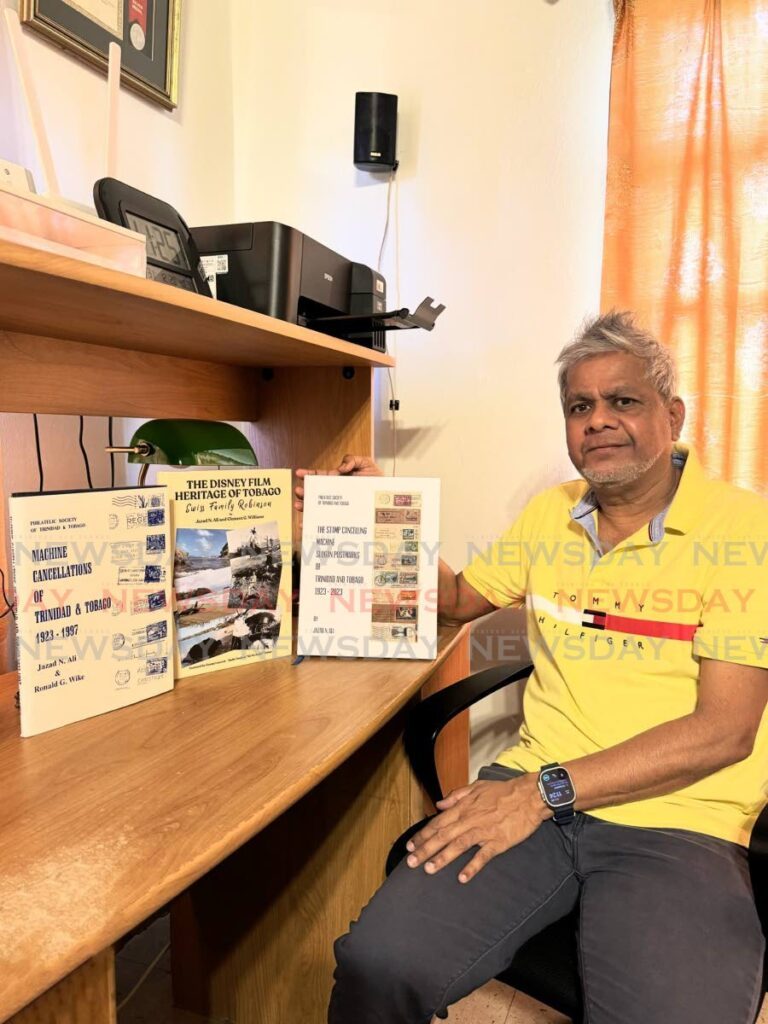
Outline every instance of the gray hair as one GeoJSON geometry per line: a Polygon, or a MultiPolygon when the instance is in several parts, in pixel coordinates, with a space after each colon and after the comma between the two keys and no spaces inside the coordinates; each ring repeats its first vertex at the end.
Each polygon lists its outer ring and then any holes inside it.
{"type": "Polygon", "coordinates": [[[637,326],[631,312],[613,310],[586,322],[573,340],[562,349],[556,361],[559,366],[558,378],[562,405],[565,409],[568,372],[578,363],[586,359],[610,352],[623,352],[639,357],[646,364],[646,379],[667,403],[676,395],[677,380],[676,369],[671,353],[648,332],[637,326]]]}

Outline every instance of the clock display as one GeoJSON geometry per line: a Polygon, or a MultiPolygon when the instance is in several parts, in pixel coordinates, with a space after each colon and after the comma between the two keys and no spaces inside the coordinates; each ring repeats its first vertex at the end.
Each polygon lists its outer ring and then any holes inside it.
{"type": "Polygon", "coordinates": [[[157,266],[147,265],[147,277],[148,279],[175,286],[189,291],[194,292],[195,288],[191,278],[189,276],[157,266]]]}
{"type": "Polygon", "coordinates": [[[99,178],[94,184],[93,195],[97,212],[102,218],[137,232],[146,239],[147,272],[149,279],[207,297],[212,295],[201,264],[198,251],[187,225],[177,210],[167,203],[114,178],[99,178]]]}
{"type": "Polygon", "coordinates": [[[188,270],[190,267],[178,233],[174,230],[125,211],[125,219],[128,227],[145,235],[147,242],[147,258],[166,264],[188,270]]]}

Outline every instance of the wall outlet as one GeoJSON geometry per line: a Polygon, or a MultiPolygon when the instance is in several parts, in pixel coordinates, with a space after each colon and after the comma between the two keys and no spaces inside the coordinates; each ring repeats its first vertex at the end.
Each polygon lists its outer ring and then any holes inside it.
{"type": "Polygon", "coordinates": [[[35,193],[36,191],[33,176],[31,171],[24,167],[4,160],[0,158],[0,186],[6,185],[17,191],[35,193]]]}

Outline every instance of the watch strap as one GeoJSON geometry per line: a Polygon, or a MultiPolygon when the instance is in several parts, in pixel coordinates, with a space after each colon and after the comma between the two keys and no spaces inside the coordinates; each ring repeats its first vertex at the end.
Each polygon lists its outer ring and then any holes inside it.
{"type": "Polygon", "coordinates": [[[569,824],[575,817],[575,812],[572,805],[562,807],[553,810],[553,820],[559,825],[569,824]]]}

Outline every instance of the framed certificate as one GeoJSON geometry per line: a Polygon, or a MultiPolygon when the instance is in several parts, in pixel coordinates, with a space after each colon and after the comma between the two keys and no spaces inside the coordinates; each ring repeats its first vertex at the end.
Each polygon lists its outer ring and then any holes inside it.
{"type": "Polygon", "coordinates": [[[181,7],[182,0],[21,0],[20,11],[22,23],[94,66],[106,71],[109,42],[116,41],[121,45],[122,81],[126,86],[170,109],[177,105],[181,7]]]}

